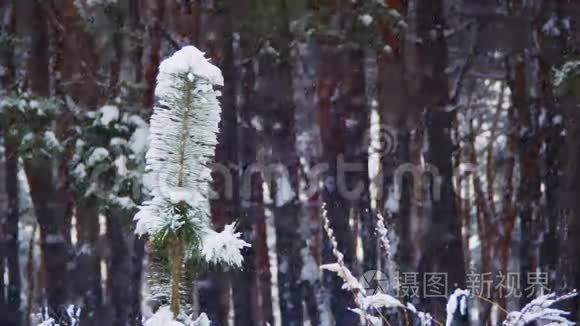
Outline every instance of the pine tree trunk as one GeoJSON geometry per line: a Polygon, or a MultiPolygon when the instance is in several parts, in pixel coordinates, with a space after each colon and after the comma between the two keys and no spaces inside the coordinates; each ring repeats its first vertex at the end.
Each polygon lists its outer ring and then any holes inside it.
{"type": "MultiPolygon", "coordinates": [[[[580,171],[578,167],[580,163],[580,111],[577,107],[580,103],[580,97],[575,83],[575,90],[571,91],[560,99],[562,110],[565,131],[564,156],[562,169],[563,173],[562,188],[560,195],[560,209],[561,213],[559,225],[560,252],[559,256],[559,265],[557,269],[561,275],[558,286],[570,289],[576,289],[580,287],[580,240],[580,191],[580,171]]],[[[571,13],[569,18],[572,22],[572,26],[576,26],[580,21],[580,5],[576,2],[558,2],[559,6],[557,13],[559,17],[563,17],[563,13],[571,13]]],[[[580,49],[580,32],[572,28],[568,45],[569,50],[576,52],[580,49]]],[[[576,319],[580,318],[580,299],[576,299],[572,302],[573,308],[569,310],[576,319]]]]}
{"type": "Polygon", "coordinates": [[[5,187],[7,206],[5,212],[5,216],[0,216],[0,251],[0,258],[4,263],[0,265],[8,279],[8,283],[0,284],[0,288],[2,292],[0,296],[0,315],[3,316],[3,322],[7,325],[19,326],[23,319],[20,310],[21,284],[19,258],[19,244],[18,239],[19,229],[18,222],[20,214],[19,196],[18,163],[17,149],[18,143],[3,126],[2,130],[4,138],[4,169],[3,173],[5,177],[5,187]]]}
{"type": "MultiPolygon", "coordinates": [[[[140,326],[142,321],[141,310],[141,288],[143,280],[143,263],[145,255],[145,239],[136,235],[131,230],[131,236],[127,244],[131,248],[129,256],[131,269],[130,274],[131,284],[128,301],[129,303],[128,314],[129,325],[134,326],[140,326]]],[[[137,84],[142,82],[143,74],[143,66],[142,62],[143,52],[143,45],[138,42],[133,42],[132,49],[128,55],[130,58],[132,75],[133,77],[132,82],[137,84]]],[[[141,15],[142,1],[136,0],[129,0],[129,11],[128,24],[132,30],[138,30],[142,24],[141,15]]]]}
{"type": "MultiPolygon", "coordinates": [[[[20,190],[18,176],[18,155],[17,151],[19,143],[10,132],[11,128],[8,121],[3,121],[0,125],[0,132],[2,136],[3,144],[2,171],[0,172],[2,185],[2,200],[0,204],[5,209],[0,217],[0,270],[8,274],[8,283],[4,283],[4,276],[0,282],[0,316],[4,316],[3,322],[8,326],[19,326],[24,319],[20,310],[20,294],[21,290],[19,256],[18,236],[19,230],[18,223],[20,215],[20,209],[19,194],[20,190]]],[[[14,87],[16,73],[15,69],[13,47],[3,46],[0,50],[0,66],[5,67],[4,72],[0,78],[0,84],[4,91],[9,91],[14,87]]],[[[8,35],[15,32],[16,6],[7,4],[0,6],[0,11],[5,14],[1,23],[0,29],[8,35]]]]}
{"type": "MultiPolygon", "coordinates": [[[[50,315],[58,319],[64,312],[67,295],[68,274],[66,266],[68,261],[69,250],[66,238],[67,232],[64,221],[69,208],[64,191],[56,182],[53,177],[54,161],[44,156],[40,156],[30,160],[25,160],[24,166],[30,189],[30,193],[35,212],[40,228],[42,254],[46,271],[46,287],[45,291],[50,315]]],[[[46,97],[50,95],[49,88],[50,83],[49,74],[48,38],[45,12],[38,2],[34,2],[32,9],[36,26],[31,37],[31,48],[28,63],[28,79],[30,92],[35,96],[46,97]]]]}
{"type": "MultiPolygon", "coordinates": [[[[142,62],[143,52],[143,45],[139,42],[132,41],[131,46],[132,44],[132,50],[129,54],[132,65],[132,73],[133,77],[132,81],[136,83],[142,82],[143,72],[143,66],[142,62]]],[[[142,1],[138,0],[129,0],[128,19],[128,24],[132,30],[139,30],[142,23],[141,20],[141,15],[142,1]]]]}
{"type": "MultiPolygon", "coordinates": [[[[424,205],[425,213],[429,220],[424,236],[420,241],[424,243],[420,254],[419,275],[425,279],[426,273],[445,273],[448,286],[447,291],[451,292],[454,286],[463,287],[465,280],[465,268],[460,221],[457,215],[455,193],[453,187],[453,159],[454,146],[450,131],[455,120],[455,112],[447,112],[449,88],[447,76],[445,72],[447,67],[447,48],[444,32],[445,20],[443,6],[444,2],[440,0],[415,2],[415,17],[416,31],[419,37],[424,41],[416,46],[416,67],[411,70],[413,79],[411,88],[412,104],[419,110],[425,108],[426,112],[425,119],[428,147],[428,151],[425,160],[427,166],[423,173],[431,177],[424,198],[414,205],[424,205]]],[[[444,319],[446,298],[429,298],[425,295],[426,310],[439,320],[444,319]]],[[[430,289],[426,282],[421,289],[430,289]]]]}
{"type": "MultiPolygon", "coordinates": [[[[349,205],[355,219],[360,225],[360,231],[356,236],[361,235],[364,257],[362,269],[357,274],[362,275],[365,271],[378,269],[378,245],[376,229],[376,218],[371,211],[369,187],[368,154],[368,141],[370,134],[370,107],[367,103],[367,88],[365,75],[366,59],[364,44],[357,40],[358,35],[351,31],[355,28],[349,24],[346,28],[351,30],[347,35],[355,44],[351,45],[345,54],[347,65],[347,70],[344,79],[345,86],[343,119],[348,119],[344,131],[347,142],[344,155],[345,169],[343,175],[338,175],[339,178],[344,178],[344,196],[348,197],[349,205]],[[349,171],[352,166],[353,171],[349,171]]],[[[357,9],[354,3],[352,8],[346,8],[348,22],[357,22],[359,16],[349,13],[357,9]]],[[[356,252],[356,242],[354,240],[353,251],[356,252]]]]}
{"type": "Polygon", "coordinates": [[[130,276],[132,281],[132,285],[130,288],[130,302],[129,325],[134,326],[141,326],[142,321],[141,308],[141,301],[142,297],[141,292],[141,285],[143,278],[143,262],[145,255],[145,242],[143,238],[135,235],[132,240],[133,248],[131,258],[130,256],[132,269],[130,276]]]}
{"type": "Polygon", "coordinates": [[[259,58],[259,73],[258,78],[262,78],[258,88],[259,96],[258,104],[269,111],[264,120],[265,136],[271,139],[268,143],[271,155],[265,159],[270,166],[266,168],[265,177],[270,187],[272,198],[272,209],[276,230],[276,238],[278,265],[278,279],[282,325],[286,326],[303,325],[303,305],[300,276],[303,263],[300,251],[304,245],[296,227],[299,225],[298,184],[298,168],[299,164],[296,152],[295,118],[294,109],[291,59],[289,46],[291,41],[288,4],[287,0],[281,0],[275,4],[275,12],[279,20],[277,27],[277,32],[271,41],[278,54],[260,53],[259,58]],[[277,169],[283,165],[283,172],[277,169]]]}
{"type": "MultiPolygon", "coordinates": [[[[255,325],[263,326],[267,323],[273,326],[270,263],[268,255],[267,235],[264,211],[262,171],[259,167],[259,154],[263,143],[260,132],[253,127],[252,120],[262,116],[264,108],[258,105],[255,85],[256,77],[254,68],[256,63],[252,49],[244,45],[240,50],[242,58],[249,58],[239,66],[239,91],[242,101],[239,109],[240,123],[239,140],[240,158],[239,165],[241,169],[240,192],[240,230],[245,230],[245,234],[253,234],[252,248],[246,251],[244,261],[248,265],[248,272],[238,272],[245,277],[242,279],[253,287],[251,307],[255,325]]],[[[239,11],[246,12],[252,9],[249,4],[233,7],[239,11]]]]}
{"type": "MultiPolygon", "coordinates": [[[[560,233],[560,245],[559,266],[558,270],[561,274],[560,286],[564,286],[569,289],[573,289],[578,287],[580,283],[580,264],[577,259],[580,255],[580,200],[580,169],[578,169],[578,162],[580,162],[580,145],[577,143],[580,136],[580,112],[577,107],[580,102],[580,98],[571,95],[563,101],[563,113],[564,117],[566,134],[565,139],[565,148],[566,154],[563,169],[563,174],[566,178],[563,181],[563,196],[561,196],[561,219],[559,227],[560,233]]],[[[577,300],[574,308],[570,311],[578,317],[580,311],[577,300]]]]}
{"type": "MultiPolygon", "coordinates": [[[[540,270],[554,276],[550,278],[548,288],[556,288],[557,284],[556,279],[558,265],[559,245],[560,232],[558,232],[559,221],[563,214],[561,207],[562,188],[564,179],[560,177],[565,173],[562,169],[564,163],[565,139],[562,135],[564,127],[562,123],[555,123],[558,117],[562,118],[562,109],[554,94],[552,78],[554,66],[561,66],[563,59],[560,54],[566,52],[567,33],[563,33],[554,40],[541,37],[539,46],[540,56],[538,60],[540,85],[544,102],[546,106],[548,125],[545,132],[545,140],[546,146],[544,163],[546,167],[544,181],[545,186],[546,206],[547,210],[539,224],[543,225],[543,240],[540,245],[540,270]]],[[[557,0],[543,1],[541,9],[542,14],[541,20],[534,30],[539,36],[542,32],[543,23],[549,20],[555,13],[561,20],[562,9],[557,0]]],[[[522,298],[520,303],[521,307],[528,302],[530,298],[522,298]]]]}
{"type": "MultiPolygon", "coordinates": [[[[380,179],[376,185],[379,195],[377,206],[378,211],[384,215],[390,225],[395,228],[395,232],[400,238],[398,252],[394,260],[400,266],[400,271],[415,271],[412,267],[412,246],[413,240],[409,237],[410,220],[407,216],[409,208],[407,197],[408,190],[407,181],[396,185],[394,177],[398,166],[408,159],[409,136],[408,138],[409,128],[405,115],[410,114],[411,109],[408,105],[408,93],[405,78],[403,42],[404,35],[392,27],[379,25],[382,41],[386,50],[381,50],[377,52],[378,84],[379,93],[378,98],[381,129],[381,137],[387,142],[384,153],[380,153],[382,161],[380,179]],[[390,200],[398,205],[399,209],[395,211],[385,203],[390,200]],[[398,191],[399,199],[390,198],[397,194],[390,191],[398,191]]],[[[385,1],[388,7],[395,9],[404,15],[406,10],[400,0],[385,1]]],[[[395,284],[394,280],[390,280],[390,284],[395,284]]]]}
{"type": "Polygon", "coordinates": [[[99,215],[98,206],[96,199],[84,198],[77,201],[77,212],[78,242],[77,244],[79,252],[76,259],[75,282],[75,294],[81,298],[83,303],[83,308],[81,313],[81,317],[83,324],[96,326],[100,324],[102,312],[103,295],[101,285],[100,260],[100,251],[98,245],[99,227],[99,215]]]}
{"type": "Polygon", "coordinates": [[[183,249],[183,245],[180,239],[176,238],[169,246],[169,251],[168,255],[170,259],[171,269],[171,310],[173,314],[174,319],[177,319],[181,311],[181,303],[180,286],[183,262],[183,257],[184,253],[183,249]]]}
{"type": "MultiPolygon", "coordinates": [[[[346,152],[347,137],[345,124],[346,114],[346,98],[342,97],[336,101],[331,98],[337,93],[343,93],[339,88],[340,82],[343,77],[337,68],[347,64],[346,55],[340,42],[334,35],[336,28],[341,30],[342,26],[330,23],[334,21],[341,21],[334,15],[342,15],[341,9],[331,6],[318,8],[316,14],[323,24],[329,24],[328,30],[323,30],[318,37],[318,43],[320,54],[320,60],[319,73],[316,90],[318,98],[318,120],[322,143],[323,161],[329,168],[323,176],[322,200],[326,203],[331,226],[339,242],[339,249],[344,255],[345,262],[348,267],[352,267],[355,259],[353,232],[349,224],[349,205],[342,191],[338,187],[339,170],[338,161],[343,158],[346,152]]],[[[331,309],[337,325],[358,325],[358,317],[345,308],[354,306],[352,294],[341,289],[341,282],[332,273],[324,273],[323,282],[326,288],[330,291],[331,309]]],[[[337,260],[332,253],[329,241],[325,237],[323,250],[322,263],[333,263],[337,260]]]]}
{"type": "MultiPolygon", "coordinates": [[[[224,225],[239,218],[240,224],[237,231],[243,232],[244,236],[248,236],[247,221],[239,212],[238,146],[236,92],[236,72],[234,64],[233,39],[231,4],[220,0],[206,2],[190,4],[198,11],[188,13],[188,17],[196,23],[186,36],[201,43],[202,48],[206,51],[212,62],[219,66],[227,83],[222,89],[222,118],[220,124],[215,156],[216,168],[213,172],[214,183],[213,188],[218,197],[211,200],[212,220],[213,226],[218,230],[222,230],[224,225]],[[208,37],[215,34],[219,37],[208,37]]],[[[254,270],[248,260],[251,256],[252,247],[245,253],[243,268],[226,273],[220,268],[212,268],[204,273],[204,280],[199,284],[206,283],[204,287],[200,289],[200,310],[206,312],[213,322],[220,325],[227,325],[228,310],[233,308],[235,324],[253,323],[251,317],[252,310],[249,306],[252,302],[250,292],[253,286],[252,280],[247,278],[254,270]],[[233,307],[229,307],[230,293],[230,286],[232,287],[233,307]]]]}
{"type": "Polygon", "coordinates": [[[156,80],[158,69],[161,59],[161,50],[162,24],[165,13],[165,1],[149,0],[144,2],[147,9],[147,17],[148,21],[146,29],[147,33],[146,42],[148,45],[145,75],[146,88],[144,98],[143,106],[148,109],[152,109],[154,103],[156,80]]]}
{"type": "Polygon", "coordinates": [[[135,287],[140,288],[141,283],[134,283],[140,279],[134,280],[132,277],[132,273],[135,267],[132,264],[130,257],[131,252],[129,246],[133,237],[127,224],[130,219],[118,210],[109,210],[107,213],[107,235],[110,248],[110,255],[108,269],[108,282],[107,287],[110,300],[111,322],[111,326],[124,326],[129,324],[130,314],[133,308],[131,300],[131,295],[134,291],[135,287]]]}

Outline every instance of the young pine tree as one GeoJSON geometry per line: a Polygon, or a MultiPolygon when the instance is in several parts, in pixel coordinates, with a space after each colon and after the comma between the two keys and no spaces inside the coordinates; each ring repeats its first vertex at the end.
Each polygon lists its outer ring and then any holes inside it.
{"type": "MultiPolygon", "coordinates": [[[[223,85],[223,78],[219,68],[211,64],[198,49],[187,45],[160,64],[155,91],[156,103],[150,125],[150,146],[146,156],[147,170],[152,179],[152,199],[144,203],[135,217],[137,224],[136,232],[141,235],[148,234],[152,248],[152,294],[170,299],[170,309],[175,319],[184,311],[181,304],[190,302],[191,290],[182,295],[182,290],[192,283],[194,273],[204,261],[208,263],[223,263],[240,267],[243,259],[240,250],[249,245],[239,238],[240,233],[235,233],[233,225],[227,225],[221,233],[213,231],[209,220],[210,164],[217,141],[216,137],[221,110],[218,98],[220,92],[213,87],[223,85]]],[[[167,312],[169,308],[165,307],[159,310],[167,312]]]]}

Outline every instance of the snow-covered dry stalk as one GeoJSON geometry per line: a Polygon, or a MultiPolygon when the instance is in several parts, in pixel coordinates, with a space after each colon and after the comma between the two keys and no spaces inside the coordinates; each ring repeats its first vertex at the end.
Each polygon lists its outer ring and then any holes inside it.
{"type": "Polygon", "coordinates": [[[327,236],[331,244],[333,254],[337,260],[336,263],[321,265],[320,269],[336,273],[344,282],[342,289],[347,290],[352,292],[357,306],[349,309],[354,313],[358,314],[371,325],[382,325],[381,318],[368,314],[367,311],[371,309],[378,311],[384,308],[406,308],[399,300],[387,294],[382,293],[366,296],[364,287],[344,263],[344,256],[338,247],[338,243],[334,235],[334,232],[330,224],[325,202],[322,206],[322,212],[323,226],[327,236]]]}
{"type": "Polygon", "coordinates": [[[344,255],[340,251],[338,247],[338,243],[334,235],[334,232],[330,225],[330,221],[328,215],[326,207],[326,203],[322,203],[322,217],[324,225],[323,226],[331,244],[333,254],[337,260],[337,262],[341,267],[345,267],[344,264],[344,255]]]}
{"type": "Polygon", "coordinates": [[[544,325],[562,326],[575,325],[575,323],[567,319],[568,312],[559,309],[551,308],[554,304],[564,300],[572,298],[579,294],[575,291],[561,296],[557,296],[553,293],[541,296],[530,302],[519,311],[510,312],[503,323],[504,326],[520,326],[529,325],[533,322],[544,325]]]}
{"type": "Polygon", "coordinates": [[[446,320],[446,326],[452,326],[454,319],[458,318],[462,318],[466,319],[468,315],[467,299],[470,295],[469,290],[455,289],[454,293],[449,296],[446,307],[446,311],[447,315],[446,320]]]}
{"type": "Polygon", "coordinates": [[[239,267],[243,259],[239,250],[249,245],[239,238],[241,234],[235,233],[233,224],[226,227],[222,233],[213,232],[209,218],[209,199],[211,175],[210,165],[217,142],[217,133],[221,110],[218,98],[220,92],[213,87],[223,85],[223,78],[220,69],[210,63],[203,53],[193,46],[186,46],[172,55],[160,64],[155,93],[157,101],[150,123],[150,145],[146,156],[147,172],[153,173],[155,181],[152,187],[152,199],[143,203],[135,217],[137,221],[136,233],[140,235],[148,234],[157,252],[169,255],[171,269],[171,310],[175,318],[180,314],[179,279],[185,263],[200,257],[211,263],[225,263],[239,267]]]}
{"type": "Polygon", "coordinates": [[[385,220],[382,214],[378,213],[380,214],[377,214],[377,231],[379,234],[379,239],[383,248],[384,248],[385,252],[387,256],[391,256],[391,249],[390,242],[388,238],[388,231],[385,224],[385,220]]]}

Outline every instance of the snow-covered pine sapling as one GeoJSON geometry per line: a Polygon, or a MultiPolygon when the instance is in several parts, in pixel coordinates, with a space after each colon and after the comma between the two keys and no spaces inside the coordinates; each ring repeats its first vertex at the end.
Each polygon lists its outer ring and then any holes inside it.
{"type": "Polygon", "coordinates": [[[170,283],[171,311],[176,319],[181,312],[180,293],[180,280],[183,273],[198,267],[199,258],[203,258],[210,263],[223,262],[240,267],[242,260],[240,250],[249,245],[239,238],[240,234],[234,232],[234,227],[230,225],[221,233],[213,232],[210,221],[209,199],[211,175],[210,164],[214,154],[221,110],[218,98],[220,92],[213,87],[223,85],[223,78],[220,69],[210,63],[203,53],[193,46],[186,46],[172,55],[160,64],[155,93],[156,103],[150,124],[150,145],[146,157],[146,169],[153,174],[155,180],[152,186],[152,199],[143,203],[135,218],[137,222],[136,233],[149,235],[151,243],[156,251],[167,255],[170,267],[170,283]],[[183,268],[187,262],[189,267],[183,268]]]}

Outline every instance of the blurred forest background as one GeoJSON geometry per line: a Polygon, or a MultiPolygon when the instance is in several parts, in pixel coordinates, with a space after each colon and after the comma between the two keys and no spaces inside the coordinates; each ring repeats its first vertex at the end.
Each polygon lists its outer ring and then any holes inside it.
{"type": "MultiPolygon", "coordinates": [[[[146,240],[134,236],[132,218],[148,191],[142,183],[148,119],[153,108],[156,73],[161,60],[188,43],[202,49],[223,71],[222,120],[215,160],[224,169],[215,172],[211,219],[217,228],[236,220],[251,248],[246,250],[243,270],[212,269],[200,275],[194,290],[198,309],[207,313],[215,325],[358,325],[358,316],[347,310],[353,299],[333,274],[320,272],[317,266],[335,261],[321,221],[321,202],[326,203],[329,219],[348,267],[357,276],[377,269],[392,277],[396,272],[447,273],[449,288],[464,287],[469,273],[521,273],[521,289],[529,288],[528,273],[545,272],[547,287],[558,292],[580,287],[580,60],[580,0],[173,0],[0,0],[0,326],[35,325],[44,311],[67,325],[66,308],[73,303],[81,307],[81,325],[139,325],[148,308],[146,240]],[[393,250],[386,256],[375,230],[379,214],[385,218],[393,250]],[[341,178],[340,160],[366,167],[341,178]],[[288,173],[273,178],[267,167],[282,164],[288,173]],[[352,189],[362,184],[358,196],[344,196],[344,187],[352,189]],[[325,164],[327,168],[317,174],[311,171],[325,164]]],[[[412,298],[408,299],[444,321],[445,298],[412,298]]],[[[493,289],[485,297],[507,308],[523,306],[531,298],[506,298],[493,289]]],[[[503,313],[482,301],[473,322],[477,325],[493,324],[492,315],[503,313]]],[[[405,320],[400,315],[388,317],[395,325],[405,320]]],[[[580,316],[577,302],[571,302],[574,315],[580,316]]]]}

